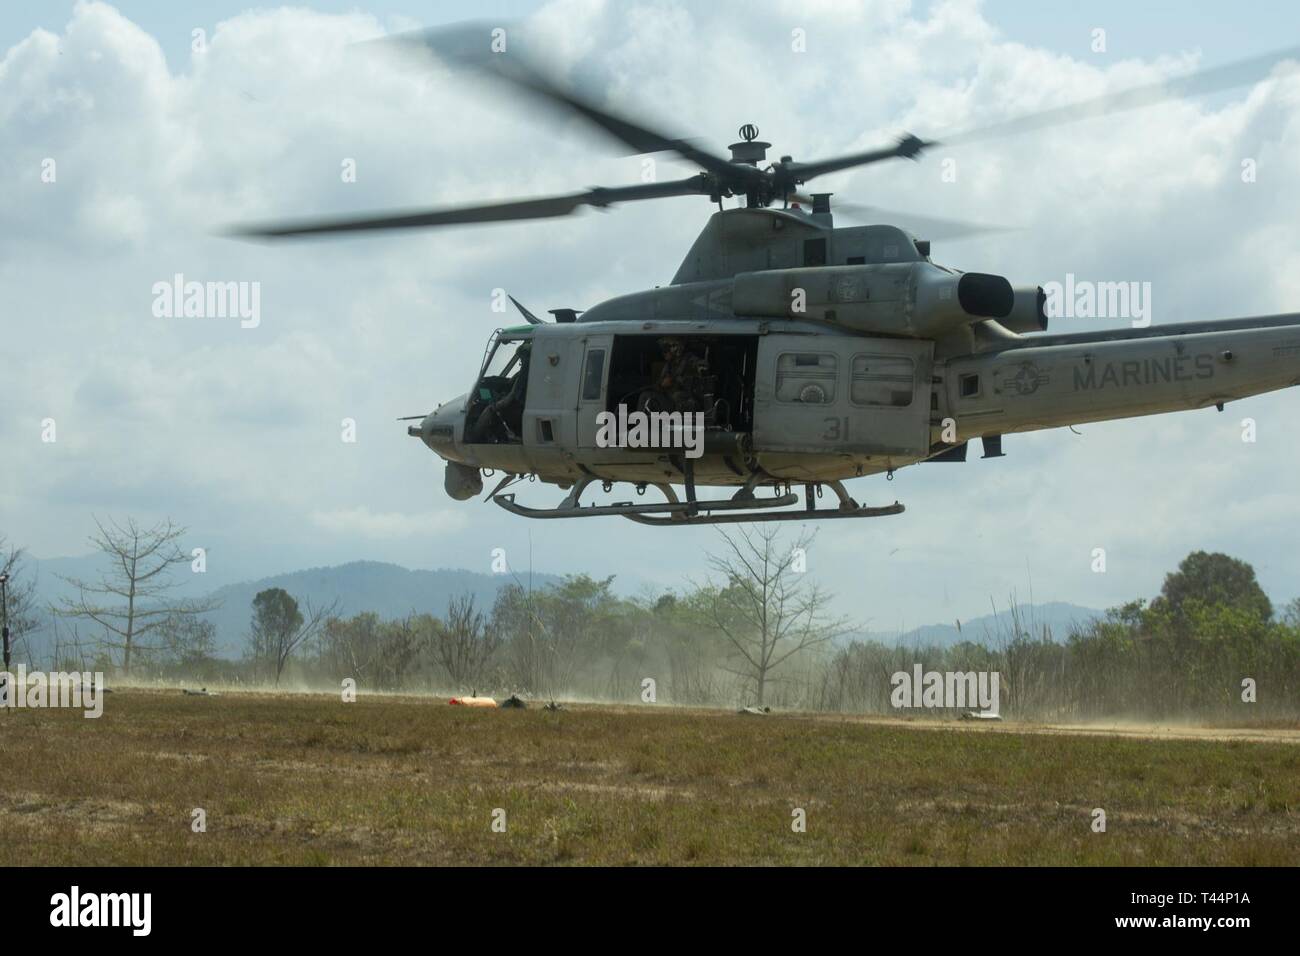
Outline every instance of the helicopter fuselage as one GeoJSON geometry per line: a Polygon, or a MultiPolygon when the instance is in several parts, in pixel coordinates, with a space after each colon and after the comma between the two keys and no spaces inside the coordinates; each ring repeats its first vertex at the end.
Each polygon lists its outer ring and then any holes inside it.
{"type": "Polygon", "coordinates": [[[443,405],[414,430],[440,457],[469,467],[537,477],[564,487],[584,474],[610,481],[681,483],[684,455],[674,448],[639,450],[597,445],[597,412],[617,412],[619,396],[611,395],[607,354],[668,336],[711,345],[722,339],[751,349],[755,372],[741,380],[742,398],[753,416],[746,429],[721,428],[705,437],[702,456],[694,462],[695,481],[703,485],[743,485],[756,467],[779,483],[816,482],[882,473],[940,456],[972,439],[1076,424],[1208,407],[1300,383],[1300,314],[1259,320],[1271,324],[1113,338],[1084,334],[1033,339],[991,351],[935,360],[932,343],[868,336],[796,322],[738,323],[735,329],[710,328],[699,322],[647,322],[632,330],[621,324],[579,323],[505,330],[503,341],[532,341],[534,354],[519,442],[474,443],[466,439],[468,394],[443,405]],[[581,370],[588,355],[601,364],[600,390],[583,398],[581,370]],[[888,359],[888,372],[906,371],[874,381],[866,359],[888,359]],[[819,402],[798,401],[800,392],[811,385],[819,402]]]}
{"type": "Polygon", "coordinates": [[[967,441],[982,439],[986,457],[1000,455],[1003,434],[1205,407],[1300,383],[1300,315],[1047,335],[1042,288],[1014,288],[1002,277],[957,272],[930,262],[926,245],[893,226],[833,230],[828,217],[771,210],[736,210],[715,215],[670,286],[612,299],[574,320],[498,329],[473,391],[444,404],[409,431],[448,462],[447,491],[458,499],[478,494],[483,471],[530,477],[558,485],[627,482],[640,486],[815,486],[931,461],[964,460],[967,441]],[[684,432],[689,415],[648,445],[606,426],[673,409],[674,401],[697,416],[698,434],[684,432]],[[684,354],[695,367],[691,390],[675,390],[671,380],[684,354]],[[784,261],[781,248],[813,256],[780,268],[746,269],[761,262],[784,261]],[[769,229],[766,247],[755,240],[765,219],[769,229]]]}

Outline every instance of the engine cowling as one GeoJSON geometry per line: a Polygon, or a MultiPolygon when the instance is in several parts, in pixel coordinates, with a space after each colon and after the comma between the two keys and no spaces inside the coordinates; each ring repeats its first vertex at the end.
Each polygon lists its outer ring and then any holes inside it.
{"type": "Polygon", "coordinates": [[[739,274],[733,281],[732,310],[739,316],[805,318],[834,322],[858,331],[932,338],[962,325],[988,320],[1013,323],[1017,330],[1045,329],[1038,287],[1018,290],[1003,276],[981,273],[956,273],[923,261],[774,270],[739,274]]]}
{"type": "Polygon", "coordinates": [[[1046,294],[1041,286],[1021,286],[1014,289],[1015,300],[1014,307],[1008,315],[998,320],[1001,325],[1011,331],[1021,333],[1044,332],[1048,327],[1048,318],[1046,314],[1046,294]]]}

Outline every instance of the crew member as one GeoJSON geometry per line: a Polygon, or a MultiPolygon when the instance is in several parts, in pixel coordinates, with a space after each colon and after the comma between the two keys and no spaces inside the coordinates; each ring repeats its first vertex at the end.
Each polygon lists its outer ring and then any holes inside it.
{"type": "Polygon", "coordinates": [[[472,443],[495,442],[507,442],[515,439],[522,433],[522,415],[524,411],[532,342],[523,342],[519,349],[519,368],[512,380],[510,389],[484,409],[473,428],[472,443]]]}
{"type": "Polygon", "coordinates": [[[675,411],[690,412],[703,410],[704,399],[703,392],[706,363],[686,349],[682,340],[676,337],[664,337],[659,343],[664,362],[657,387],[671,400],[675,411]]]}

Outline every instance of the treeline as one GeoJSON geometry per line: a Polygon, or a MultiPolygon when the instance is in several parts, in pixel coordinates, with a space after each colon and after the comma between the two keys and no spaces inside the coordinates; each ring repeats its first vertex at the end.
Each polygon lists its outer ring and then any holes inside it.
{"type": "MultiPolygon", "coordinates": [[[[1300,714],[1300,599],[1276,613],[1248,564],[1222,554],[1192,553],[1166,579],[1159,597],[1126,604],[1065,635],[1053,634],[1014,608],[1001,629],[950,647],[901,647],[849,637],[850,624],[827,613],[829,599],[804,572],[811,536],[784,540],[776,530],[763,526],[720,533],[710,581],[678,592],[643,598],[619,597],[612,580],[577,576],[535,591],[513,583],[500,590],[492,607],[477,607],[469,596],[454,600],[444,615],[414,614],[392,621],[371,613],[341,616],[335,606],[312,609],[281,589],[267,589],[255,597],[240,659],[222,658],[203,603],[168,601],[125,609],[111,597],[132,591],[130,581],[100,583],[55,611],[60,627],[52,663],[58,669],[100,670],[133,679],[338,689],[348,679],[361,691],[467,693],[725,706],[763,704],[778,708],[892,714],[895,674],[913,672],[998,673],[1002,715],[1045,720],[1294,717],[1300,714]]],[[[101,524],[98,541],[131,559],[121,564],[144,569],[190,559],[173,545],[180,531],[169,523],[150,530],[101,524]]],[[[33,620],[30,589],[20,585],[9,591],[11,623],[33,620]]],[[[19,551],[0,562],[14,577],[19,551]]]]}
{"type": "MultiPolygon", "coordinates": [[[[469,595],[453,600],[444,617],[418,613],[387,622],[371,612],[324,620],[314,640],[286,666],[281,682],[337,687],[349,677],[360,687],[383,691],[417,690],[505,696],[514,693],[535,698],[568,697],[623,700],[639,700],[647,678],[652,697],[679,703],[712,703],[740,692],[727,686],[728,676],[717,667],[726,658],[718,635],[705,626],[700,593],[681,600],[671,595],[649,602],[620,598],[612,592],[612,580],[575,576],[536,592],[513,583],[501,589],[493,606],[479,609],[469,595]]],[[[274,680],[275,656],[251,645],[243,665],[252,679],[274,680]]]]}
{"type": "MultiPolygon", "coordinates": [[[[728,643],[711,620],[715,593],[706,587],[683,595],[666,594],[650,601],[621,598],[612,592],[613,580],[576,576],[535,592],[513,583],[502,587],[493,606],[480,609],[469,594],[455,599],[442,617],[420,612],[387,621],[371,611],[348,616],[309,611],[280,588],[258,593],[239,659],[218,657],[216,632],[210,623],[195,616],[174,616],[156,631],[154,644],[136,649],[129,677],[136,681],[171,680],[334,689],[349,678],[361,689],[389,692],[408,691],[638,700],[647,692],[658,701],[703,705],[753,697],[753,682],[728,663],[728,643]]],[[[57,667],[68,670],[95,669],[122,675],[121,661],[105,645],[64,640],[56,646],[57,667]]],[[[794,704],[776,681],[781,704],[794,704]]]]}
{"type": "Polygon", "coordinates": [[[1194,551],[1167,577],[1160,595],[1149,604],[1139,599],[1108,611],[1102,616],[1059,637],[1012,608],[1008,626],[979,643],[964,642],[949,648],[900,648],[859,641],[837,651],[822,672],[815,709],[890,712],[890,675],[921,664],[926,671],[997,671],[1000,675],[1002,713],[1011,716],[1059,721],[1127,717],[1152,720],[1185,718],[1294,718],[1300,715],[1300,599],[1294,600],[1277,616],[1249,564],[1225,555],[1194,551]]]}
{"type": "Polygon", "coordinates": [[[1065,635],[1055,635],[1013,607],[1003,629],[951,647],[907,648],[860,640],[834,642],[845,628],[814,613],[779,639],[763,641],[757,615],[766,609],[776,630],[791,618],[791,594],[778,593],[780,576],[798,576],[781,558],[788,551],[757,535],[747,539],[767,561],[752,562],[753,573],[646,600],[619,598],[607,581],[578,576],[532,594],[515,584],[504,588],[493,607],[481,612],[466,598],[455,603],[443,620],[425,614],[387,623],[370,614],[326,621],[313,653],[304,654],[294,673],[299,681],[335,684],[350,675],[361,685],[386,690],[416,689],[637,701],[649,694],[662,702],[702,705],[763,703],[783,708],[892,714],[893,675],[914,670],[1000,674],[1000,709],[1005,716],[1054,720],[1113,718],[1245,717],[1294,716],[1300,703],[1300,601],[1276,615],[1249,565],[1226,556],[1194,552],[1171,574],[1154,602],[1132,601],[1065,635]]]}
{"type": "MultiPolygon", "coordinates": [[[[766,675],[762,702],[778,708],[892,714],[893,676],[921,666],[923,671],[1000,674],[1000,710],[1004,716],[1060,721],[1128,717],[1144,719],[1294,717],[1300,707],[1300,602],[1294,602],[1277,618],[1248,566],[1225,556],[1196,553],[1183,562],[1155,601],[1129,603],[1059,639],[1014,607],[1003,630],[949,647],[898,647],[874,641],[818,642],[794,652],[766,675]],[[1217,589],[1212,582],[1240,576],[1239,586],[1217,589]]],[[[648,599],[623,599],[612,592],[612,580],[577,576],[536,592],[509,584],[491,608],[479,610],[468,596],[454,601],[443,618],[422,614],[386,621],[371,613],[320,618],[319,627],[286,660],[278,652],[288,645],[274,634],[275,620],[254,615],[245,658],[236,662],[190,653],[146,666],[146,674],[337,688],[349,677],[362,689],[579,698],[729,706],[758,702],[758,672],[718,622],[725,589],[709,585],[648,599]]],[[[291,602],[283,634],[301,633],[305,619],[285,592],[263,592],[257,604],[291,602]]]]}

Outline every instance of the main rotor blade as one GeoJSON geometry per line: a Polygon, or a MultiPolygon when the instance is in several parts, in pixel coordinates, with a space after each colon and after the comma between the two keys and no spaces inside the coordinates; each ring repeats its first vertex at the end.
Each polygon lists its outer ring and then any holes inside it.
{"type": "Polygon", "coordinates": [[[670,151],[725,179],[757,179],[762,175],[752,167],[739,165],[700,148],[685,139],[672,137],[645,124],[597,106],[588,96],[563,84],[517,48],[519,40],[510,38],[509,29],[495,24],[471,22],[450,27],[395,35],[386,41],[407,47],[424,48],[446,62],[473,70],[497,79],[552,106],[578,115],[637,153],[670,151]],[[504,51],[492,52],[494,31],[506,30],[504,51]]]}
{"type": "Polygon", "coordinates": [[[859,220],[895,225],[912,233],[919,239],[940,240],[953,240],[978,235],[1013,231],[1018,227],[960,221],[907,212],[895,212],[849,202],[833,203],[833,210],[859,220]]]}
{"type": "MultiPolygon", "coordinates": [[[[977,235],[1015,231],[1018,227],[960,221],[908,212],[896,212],[848,201],[838,201],[833,204],[833,211],[864,222],[893,225],[908,231],[919,239],[942,240],[952,240],[977,235]]],[[[812,208],[815,204],[811,196],[796,192],[788,194],[788,199],[812,208]]]]}
{"type": "Polygon", "coordinates": [[[1266,78],[1279,63],[1300,58],[1300,46],[1297,46],[1133,88],[971,129],[943,138],[944,145],[953,145],[1000,135],[1012,135],[1136,109],[1172,100],[1204,95],[1238,87],[1266,78]]]}
{"type": "Polygon", "coordinates": [[[611,188],[599,187],[577,194],[410,212],[394,212],[336,219],[317,219],[237,226],[229,230],[230,234],[247,238],[278,238],[325,234],[551,218],[569,215],[583,206],[602,207],[627,201],[697,194],[708,189],[705,175],[701,174],[681,180],[611,188]]]}
{"type": "Polygon", "coordinates": [[[805,182],[817,176],[848,168],[865,165],[896,158],[914,158],[932,144],[907,133],[893,147],[879,148],[812,163],[793,162],[781,164],[773,169],[779,181],[790,186],[805,182]]]}
{"type": "MultiPolygon", "coordinates": [[[[1166,101],[1208,94],[1238,87],[1267,77],[1276,65],[1287,60],[1300,59],[1300,47],[1291,47],[1280,51],[1169,79],[1018,117],[944,137],[941,142],[947,146],[1004,135],[1013,135],[1141,108],[1166,101]]],[[[776,174],[790,184],[798,184],[828,173],[894,158],[916,158],[924,149],[940,144],[938,140],[923,140],[908,133],[893,147],[866,151],[818,162],[784,164],[776,174]]]]}

